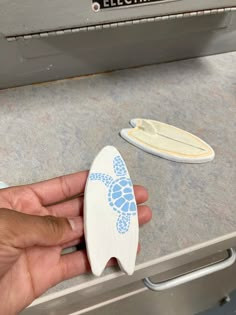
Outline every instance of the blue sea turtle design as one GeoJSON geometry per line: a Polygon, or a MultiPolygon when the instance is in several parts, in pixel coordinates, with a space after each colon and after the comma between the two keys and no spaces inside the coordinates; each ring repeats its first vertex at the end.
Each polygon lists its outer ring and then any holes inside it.
{"type": "Polygon", "coordinates": [[[117,231],[122,234],[128,232],[130,225],[131,216],[137,214],[137,209],[131,180],[128,178],[127,173],[126,167],[124,162],[120,156],[116,156],[113,160],[113,166],[115,174],[120,178],[114,179],[109,175],[101,173],[92,173],[89,178],[93,181],[97,180],[102,182],[108,188],[108,192],[107,196],[109,205],[119,214],[116,225],[117,231]]]}

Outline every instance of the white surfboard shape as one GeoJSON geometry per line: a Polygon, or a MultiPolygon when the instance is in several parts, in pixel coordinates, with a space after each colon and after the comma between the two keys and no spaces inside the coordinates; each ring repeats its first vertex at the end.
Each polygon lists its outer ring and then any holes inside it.
{"type": "Polygon", "coordinates": [[[137,208],[132,184],[125,162],[116,148],[112,146],[107,146],[100,151],[95,159],[91,167],[85,189],[84,204],[84,219],[86,246],[89,260],[93,274],[97,276],[101,275],[110,258],[115,257],[121,269],[130,276],[134,271],[138,245],[138,238],[139,230],[137,208]]]}
{"type": "Polygon", "coordinates": [[[147,152],[176,162],[193,163],[202,163],[212,161],[215,156],[214,150],[205,142],[196,136],[188,132],[173,126],[157,121],[137,118],[139,119],[132,119],[130,122],[133,128],[129,129],[124,129],[119,133],[123,138],[132,144],[147,152]]]}

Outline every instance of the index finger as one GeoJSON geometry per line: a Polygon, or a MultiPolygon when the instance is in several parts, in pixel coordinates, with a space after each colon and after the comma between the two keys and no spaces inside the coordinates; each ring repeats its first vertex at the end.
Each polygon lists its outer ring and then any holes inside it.
{"type": "Polygon", "coordinates": [[[83,193],[85,188],[86,182],[88,175],[88,171],[84,171],[76,173],[62,176],[52,179],[41,182],[28,185],[26,186],[34,192],[39,199],[43,206],[50,205],[62,201],[83,193]]]}

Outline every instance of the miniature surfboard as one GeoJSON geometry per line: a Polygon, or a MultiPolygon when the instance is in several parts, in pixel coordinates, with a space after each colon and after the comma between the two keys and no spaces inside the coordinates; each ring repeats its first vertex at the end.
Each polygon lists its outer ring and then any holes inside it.
{"type": "Polygon", "coordinates": [[[107,263],[112,257],[116,258],[121,269],[130,276],[134,271],[138,245],[138,237],[139,231],[137,211],[137,207],[134,194],[133,187],[125,162],[116,148],[112,146],[107,146],[100,151],[95,159],[91,167],[85,189],[84,204],[84,220],[86,244],[88,256],[93,274],[97,276],[101,275],[107,263]]]}
{"type": "Polygon", "coordinates": [[[147,152],[176,162],[195,163],[204,163],[213,160],[215,156],[213,149],[205,142],[196,136],[188,132],[170,125],[155,120],[137,119],[131,119],[130,124],[135,128],[129,129],[123,129],[120,133],[122,137],[132,144],[147,152]]]}

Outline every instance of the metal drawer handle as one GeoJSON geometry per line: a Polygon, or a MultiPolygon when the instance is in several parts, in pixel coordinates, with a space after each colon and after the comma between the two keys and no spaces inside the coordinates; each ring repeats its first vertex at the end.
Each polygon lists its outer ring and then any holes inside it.
{"type": "Polygon", "coordinates": [[[229,267],[235,263],[236,259],[236,253],[234,249],[230,248],[228,251],[229,255],[229,257],[222,261],[195,271],[191,272],[175,278],[162,282],[158,283],[154,283],[149,279],[151,278],[146,278],[143,280],[146,287],[151,290],[156,291],[161,291],[169,289],[200,278],[211,274],[229,267]]]}

